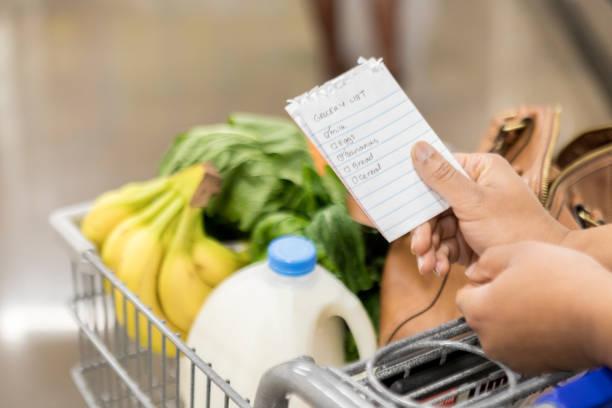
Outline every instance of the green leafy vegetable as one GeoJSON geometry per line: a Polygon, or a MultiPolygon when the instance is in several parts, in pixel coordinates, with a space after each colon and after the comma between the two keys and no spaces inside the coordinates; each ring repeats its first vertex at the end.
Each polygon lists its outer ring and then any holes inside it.
{"type": "Polygon", "coordinates": [[[342,206],[346,206],[346,190],[344,186],[340,180],[329,166],[326,166],[324,174],[321,176],[321,180],[324,186],[330,197],[331,202],[342,206]]]}
{"type": "Polygon", "coordinates": [[[374,283],[365,266],[365,247],[360,227],[356,222],[351,219],[345,208],[339,205],[333,205],[316,213],[311,223],[305,230],[305,235],[315,242],[319,256],[319,262],[338,277],[352,291],[356,293],[360,291],[370,289],[374,283]]]}
{"type": "Polygon", "coordinates": [[[233,114],[230,124],[201,127],[197,127],[179,136],[161,161],[160,175],[168,175],[199,162],[212,162],[220,172],[223,182],[221,194],[211,201],[207,209],[207,215],[220,218],[227,223],[234,224],[242,231],[252,231],[256,221],[268,214],[287,209],[310,216],[320,199],[317,194],[325,193],[313,186],[312,180],[306,179],[309,169],[314,170],[305,140],[297,128],[288,122],[254,115],[233,114]]]}
{"type": "Polygon", "coordinates": [[[251,235],[250,246],[252,259],[258,260],[264,258],[266,254],[268,244],[274,239],[287,234],[302,235],[304,230],[309,223],[307,219],[303,218],[291,213],[285,212],[278,212],[267,216],[257,224],[251,235]]]}

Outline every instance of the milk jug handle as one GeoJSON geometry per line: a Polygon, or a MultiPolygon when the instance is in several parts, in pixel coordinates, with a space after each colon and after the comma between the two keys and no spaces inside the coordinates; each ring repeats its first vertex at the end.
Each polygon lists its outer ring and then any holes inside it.
{"type": "Polygon", "coordinates": [[[365,310],[359,301],[351,294],[350,296],[341,296],[339,300],[331,307],[333,314],[341,318],[345,321],[355,340],[359,353],[360,359],[372,356],[377,348],[376,335],[371,321],[365,310]]]}

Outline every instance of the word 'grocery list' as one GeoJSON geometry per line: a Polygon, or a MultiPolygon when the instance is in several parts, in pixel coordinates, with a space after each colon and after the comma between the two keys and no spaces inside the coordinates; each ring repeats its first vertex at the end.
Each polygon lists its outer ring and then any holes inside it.
{"type": "Polygon", "coordinates": [[[286,110],[304,132],[314,143],[359,204],[381,233],[389,241],[393,241],[448,208],[448,204],[437,194],[426,186],[415,172],[410,154],[413,145],[420,140],[428,142],[458,169],[463,170],[380,60],[360,60],[359,65],[327,83],[289,101],[286,110]]]}

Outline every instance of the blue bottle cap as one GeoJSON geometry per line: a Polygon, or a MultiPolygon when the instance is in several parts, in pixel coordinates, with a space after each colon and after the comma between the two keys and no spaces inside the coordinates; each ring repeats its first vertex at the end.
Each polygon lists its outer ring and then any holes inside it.
{"type": "Polygon", "coordinates": [[[298,236],[286,235],[273,240],[269,245],[268,250],[268,262],[271,269],[280,275],[291,276],[301,276],[309,273],[313,271],[316,265],[316,250],[314,244],[309,240],[303,237],[298,236]]]}

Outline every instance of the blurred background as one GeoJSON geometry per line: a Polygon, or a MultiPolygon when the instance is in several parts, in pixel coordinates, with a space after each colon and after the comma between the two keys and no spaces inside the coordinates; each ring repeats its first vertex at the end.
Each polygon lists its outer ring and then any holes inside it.
{"type": "Polygon", "coordinates": [[[0,401],[2,406],[84,406],[69,378],[69,369],[77,360],[77,333],[66,308],[71,292],[68,258],[46,221],[52,209],[88,200],[100,193],[129,181],[153,176],[161,155],[176,134],[196,124],[221,122],[232,110],[284,115],[285,101],[355,63],[357,56],[384,56],[407,92],[440,136],[456,150],[473,150],[493,113],[523,103],[559,103],[562,107],[562,139],[566,140],[577,130],[611,121],[612,109],[612,2],[605,0],[588,1],[429,1],[189,0],[4,0],[0,1],[0,338],[0,361],[4,371],[0,385],[0,401]]]}

